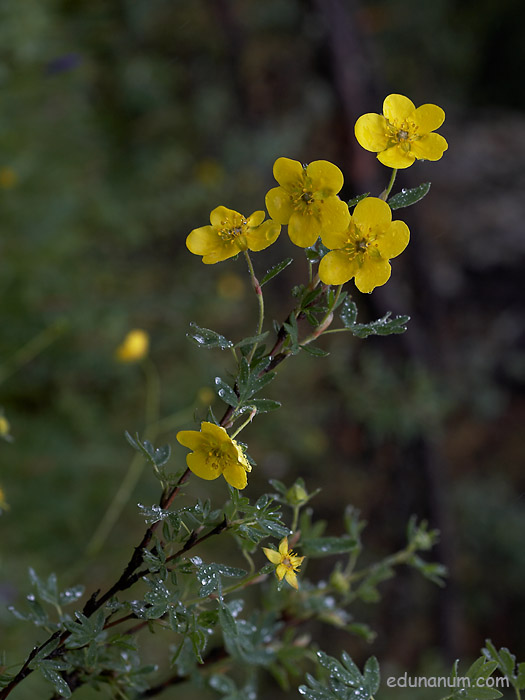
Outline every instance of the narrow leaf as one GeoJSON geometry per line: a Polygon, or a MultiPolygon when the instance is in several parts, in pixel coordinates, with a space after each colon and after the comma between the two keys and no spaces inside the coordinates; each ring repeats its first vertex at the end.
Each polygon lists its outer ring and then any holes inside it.
{"type": "Polygon", "coordinates": [[[71,697],[71,691],[68,685],[64,679],[54,670],[42,664],[39,669],[43,677],[49,682],[53,685],[58,694],[62,697],[67,698],[71,697]]]}
{"type": "Polygon", "coordinates": [[[322,537],[306,539],[303,544],[303,551],[306,556],[313,557],[321,557],[344,553],[351,551],[357,546],[356,540],[348,535],[344,535],[340,537],[322,537]]]}
{"type": "Polygon", "coordinates": [[[257,413],[263,413],[272,411],[277,409],[281,407],[281,403],[273,400],[261,398],[262,399],[254,399],[250,401],[250,405],[257,409],[257,413]]]}
{"type": "Polygon", "coordinates": [[[231,406],[235,408],[238,404],[238,399],[235,393],[231,387],[219,377],[215,377],[215,383],[217,387],[217,393],[220,398],[226,403],[231,406]]]}
{"type": "Polygon", "coordinates": [[[347,202],[349,209],[353,207],[362,200],[369,196],[371,194],[368,192],[357,196],[351,199],[347,202]]]}
{"type": "Polygon", "coordinates": [[[212,330],[200,327],[192,321],[190,325],[191,330],[187,335],[197,346],[207,348],[213,348],[217,347],[221,349],[227,349],[233,347],[233,343],[218,333],[212,330]]]}
{"type": "Polygon", "coordinates": [[[261,287],[276,276],[281,272],[293,262],[293,258],[286,258],[286,259],[277,264],[267,271],[266,275],[262,279],[260,283],[261,287]]]}
{"type": "Polygon", "coordinates": [[[416,203],[426,196],[430,189],[431,183],[427,182],[422,184],[417,187],[410,189],[403,188],[400,192],[393,196],[387,201],[392,210],[396,210],[396,209],[410,206],[416,203]]]}
{"type": "Polygon", "coordinates": [[[326,351],[318,347],[314,346],[307,344],[309,345],[305,345],[301,346],[301,348],[311,355],[317,357],[325,357],[329,355],[329,352],[326,351]]]}
{"type": "Polygon", "coordinates": [[[345,328],[351,328],[355,325],[358,313],[356,304],[351,299],[347,298],[344,301],[340,314],[341,319],[345,328]]]}

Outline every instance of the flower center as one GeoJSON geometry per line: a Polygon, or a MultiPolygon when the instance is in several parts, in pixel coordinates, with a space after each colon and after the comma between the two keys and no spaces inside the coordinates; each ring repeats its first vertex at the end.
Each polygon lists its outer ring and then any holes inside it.
{"type": "Polygon", "coordinates": [[[314,202],[314,199],[311,192],[303,190],[303,194],[300,197],[301,200],[307,204],[310,204],[314,202]]]}
{"type": "Polygon", "coordinates": [[[319,215],[319,209],[314,193],[311,189],[311,183],[308,181],[303,181],[303,186],[297,186],[295,190],[290,195],[291,202],[294,210],[299,212],[303,215],[319,215]]]}
{"type": "Polygon", "coordinates": [[[217,229],[217,233],[221,239],[227,242],[231,242],[243,234],[247,225],[247,220],[242,218],[240,225],[230,228],[226,228],[227,222],[221,222],[221,228],[217,229]]]}
{"type": "Polygon", "coordinates": [[[289,557],[284,557],[282,561],[282,564],[287,568],[292,569],[293,567],[291,561],[289,557]]]}
{"type": "Polygon", "coordinates": [[[400,140],[407,140],[409,136],[409,132],[406,130],[402,129],[397,132],[397,139],[400,140]]]}
{"type": "Polygon", "coordinates": [[[211,445],[206,456],[206,464],[211,468],[215,470],[222,470],[223,465],[221,465],[221,462],[224,462],[224,455],[221,447],[211,445]]]}

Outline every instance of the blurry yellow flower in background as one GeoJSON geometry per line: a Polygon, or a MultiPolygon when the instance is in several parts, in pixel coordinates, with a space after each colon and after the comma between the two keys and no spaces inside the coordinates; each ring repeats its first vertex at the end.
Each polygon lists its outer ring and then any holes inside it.
{"type": "Polygon", "coordinates": [[[236,301],[240,300],[245,296],[246,286],[242,277],[234,273],[227,273],[220,276],[217,282],[217,291],[220,297],[227,300],[236,301]]]}
{"type": "Polygon", "coordinates": [[[2,412],[0,412],[0,438],[10,442],[14,440],[10,434],[10,424],[9,422],[2,412]]]}
{"type": "Polygon", "coordinates": [[[149,336],[146,331],[139,329],[133,329],[128,333],[123,341],[117,348],[115,352],[115,356],[118,361],[124,363],[131,363],[140,361],[148,354],[149,346],[149,336]]]}
{"type": "Polygon", "coordinates": [[[379,198],[367,197],[356,205],[348,228],[345,232],[325,234],[322,239],[324,245],[332,250],[322,258],[319,267],[319,277],[325,284],[340,285],[355,277],[355,284],[360,291],[366,293],[386,283],[391,273],[391,267],[388,261],[401,253],[408,244],[410,233],[407,225],[401,221],[392,221],[392,214],[389,205],[379,198]]]}
{"type": "Polygon", "coordinates": [[[196,476],[208,480],[213,480],[222,475],[230,486],[239,489],[244,489],[247,484],[247,472],[251,472],[251,467],[241,448],[236,441],[229,436],[225,429],[207,421],[202,421],[200,431],[190,430],[179,431],[176,436],[177,441],[184,446],[189,448],[193,451],[186,458],[188,467],[196,476]]]}
{"type": "Polygon", "coordinates": [[[439,134],[432,133],[441,126],[445,118],[444,110],[434,104],[426,104],[416,108],[411,100],[401,95],[391,94],[384,100],[383,115],[369,113],[360,117],[355,124],[355,135],[360,145],[366,150],[378,153],[377,158],[385,166],[397,169],[407,168],[419,158],[437,162],[448,147],[447,141],[439,134]]]}
{"type": "Polygon", "coordinates": [[[206,386],[199,389],[197,396],[197,401],[202,404],[206,406],[211,404],[216,396],[214,391],[210,387],[206,387],[206,386]]]}
{"type": "Polygon", "coordinates": [[[263,550],[266,556],[272,564],[276,565],[276,576],[281,582],[284,577],[288,584],[298,590],[298,583],[296,573],[305,557],[295,555],[288,546],[288,540],[286,536],[280,543],[278,551],[263,547],[263,550]]]}
{"type": "Polygon", "coordinates": [[[0,188],[5,189],[9,189],[15,186],[18,181],[18,177],[15,171],[8,167],[2,167],[0,170],[0,188]]]}
{"type": "Polygon", "coordinates": [[[204,226],[191,231],[186,240],[186,244],[191,253],[203,256],[202,262],[206,264],[214,264],[235,256],[243,250],[260,251],[273,244],[280,234],[281,226],[270,219],[264,222],[265,215],[264,211],[256,211],[248,217],[220,205],[211,212],[210,219],[211,225],[204,226]]]}
{"type": "Polygon", "coordinates": [[[4,492],[0,486],[0,513],[4,510],[8,510],[9,506],[6,501],[4,492]]]}
{"type": "Polygon", "coordinates": [[[194,173],[197,180],[203,185],[212,187],[220,184],[224,177],[224,170],[221,165],[217,160],[210,158],[201,160],[197,163],[194,169],[194,173]]]}
{"type": "Polygon", "coordinates": [[[280,186],[272,189],[266,194],[266,206],[270,216],[280,224],[288,224],[288,234],[293,243],[304,248],[312,246],[324,231],[342,231],[348,226],[349,218],[348,206],[338,198],[337,194],[343,186],[343,174],[337,166],[325,160],[314,161],[305,167],[298,161],[282,157],[275,161],[273,169],[274,176],[280,186]]]}

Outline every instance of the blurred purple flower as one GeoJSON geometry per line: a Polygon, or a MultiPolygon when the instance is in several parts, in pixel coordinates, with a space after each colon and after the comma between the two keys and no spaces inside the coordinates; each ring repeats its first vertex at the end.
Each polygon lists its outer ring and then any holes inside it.
{"type": "Polygon", "coordinates": [[[80,54],[72,52],[73,53],[68,53],[53,59],[46,64],[45,73],[47,75],[55,75],[75,69],[82,61],[82,57],[80,54]]]}

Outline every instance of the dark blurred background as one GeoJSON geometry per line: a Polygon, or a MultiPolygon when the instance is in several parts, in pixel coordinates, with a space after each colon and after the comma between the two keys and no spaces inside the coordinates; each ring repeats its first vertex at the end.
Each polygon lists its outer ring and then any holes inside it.
{"type": "MultiPolygon", "coordinates": [[[[390,173],[354,141],[353,124],[363,112],[380,112],[384,97],[393,91],[444,107],[448,119],[440,130],[450,147],[438,163],[418,163],[398,176],[395,190],[432,180],[430,195],[419,205],[396,214],[410,225],[412,240],[406,252],[394,262],[392,280],[369,297],[348,286],[364,322],[390,312],[412,316],[406,335],[362,341],[335,334],[322,343],[332,353],[325,359],[299,356],[283,366],[270,394],[284,399],[282,411],[260,418],[243,435],[259,465],[250,479],[249,497],[263,493],[271,477],[290,483],[300,474],[310,488],[323,487],[315,502],[331,533],[341,532],[344,505],[354,503],[369,522],[364,538],[370,560],[403,546],[406,521],[413,512],[443,532],[436,558],[451,569],[448,586],[441,590],[407,570],[385,585],[383,602],[354,611],[379,632],[374,644],[319,628],[329,652],[346,648],[359,663],[374,652],[385,669],[417,673],[446,667],[457,656],[472,661],[488,636],[525,658],[524,440],[523,213],[525,142],[522,7],[519,1],[422,0],[216,0],[0,0],[0,319],[0,399],[15,442],[0,442],[0,483],[11,509],[0,518],[0,647],[8,650],[10,663],[20,661],[35,639],[34,629],[14,622],[4,605],[23,605],[29,564],[44,576],[55,570],[64,584],[85,580],[89,591],[112,579],[126,560],[141,528],[135,504],[157,500],[156,483],[145,473],[98,559],[85,558],[86,546],[133,458],[122,432],[144,429],[145,377],[140,366],[116,364],[113,352],[129,328],[142,327],[151,334],[151,357],[162,379],[161,414],[175,416],[172,429],[158,438],[174,444],[175,427],[192,427],[193,405],[203,406],[214,376],[228,367],[228,357],[195,350],[184,337],[190,320],[235,337],[252,333],[256,308],[241,259],[206,267],[184,247],[187,232],[208,222],[209,211],[220,203],[248,214],[263,207],[264,193],[275,184],[270,170],[276,157],[334,161],[345,173],[344,197],[382,190],[390,173]]],[[[285,237],[254,260],[259,273],[289,254],[296,262],[268,289],[269,316],[281,321],[293,304],[287,290],[305,275],[304,254],[285,237]]],[[[29,685],[14,700],[42,696],[29,685]]],[[[222,498],[224,489],[206,484],[205,491],[222,498]]],[[[175,466],[186,452],[177,447],[175,466]]]]}

